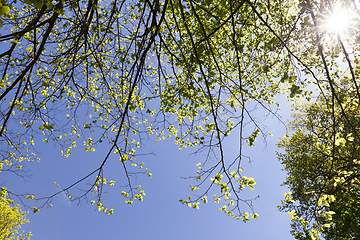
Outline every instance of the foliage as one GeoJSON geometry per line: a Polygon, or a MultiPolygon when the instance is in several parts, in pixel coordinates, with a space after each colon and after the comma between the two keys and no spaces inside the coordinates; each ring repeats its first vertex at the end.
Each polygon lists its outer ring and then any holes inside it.
{"type": "MultiPolygon", "coordinates": [[[[328,108],[333,110],[332,121],[335,126],[335,101],[340,108],[340,115],[347,119],[349,114],[342,109],[340,96],[333,85],[340,75],[338,57],[341,52],[351,71],[350,79],[359,98],[354,69],[341,37],[334,38],[319,27],[319,21],[333,8],[330,1],[291,0],[287,1],[168,0],[114,1],[86,0],[77,1],[67,0],[50,1],[46,0],[2,0],[1,5],[10,7],[1,11],[1,44],[0,117],[2,124],[0,129],[1,163],[7,165],[3,170],[22,174],[22,161],[38,159],[35,148],[40,141],[57,146],[64,157],[70,157],[75,147],[91,153],[101,145],[109,146],[97,168],[71,185],[52,195],[39,198],[26,196],[41,203],[33,210],[50,205],[52,197],[65,191],[73,202],[88,199],[101,211],[112,214],[102,201],[102,192],[108,187],[115,185],[121,186],[125,202],[130,204],[135,200],[143,201],[146,192],[133,179],[141,174],[152,177],[144,162],[139,160],[136,149],[142,146],[145,139],[165,140],[172,137],[179,148],[196,147],[196,153],[206,154],[199,164],[190,189],[199,193],[179,201],[195,209],[213,195],[215,203],[224,198],[226,204],[220,209],[233,218],[245,221],[258,216],[252,209],[252,200],[242,196],[246,187],[253,189],[256,180],[243,175],[241,164],[245,141],[251,148],[259,136],[266,137],[264,128],[255,117],[254,110],[258,109],[279,118],[275,98],[279,93],[284,93],[295,102],[304,97],[310,100],[311,92],[303,88],[316,82],[328,108]],[[240,132],[239,153],[233,160],[224,150],[224,141],[233,131],[240,132]],[[104,174],[107,162],[119,160],[119,168],[124,170],[125,176],[109,180],[104,174]],[[333,42],[338,42],[341,47],[333,47],[333,42]],[[83,191],[77,192],[75,186],[81,187],[83,191]],[[90,182],[90,187],[84,184],[85,180],[90,182]]],[[[359,50],[355,39],[349,39],[346,46],[355,53],[359,50]]],[[[331,136],[336,136],[338,129],[334,128],[331,136]]],[[[349,131],[356,139],[356,130],[349,131]]],[[[347,5],[356,6],[344,0],[347,5]]],[[[333,197],[325,197],[327,202],[333,197]]]]}
{"type": "Polygon", "coordinates": [[[32,233],[28,233],[23,236],[23,232],[18,231],[22,224],[29,222],[25,217],[26,213],[21,211],[19,206],[10,206],[13,202],[12,200],[7,198],[7,192],[5,188],[2,188],[0,194],[0,239],[3,240],[12,240],[10,239],[23,240],[30,239],[32,233]]]}
{"type": "MultiPolygon", "coordinates": [[[[63,190],[68,191],[85,180],[92,178],[91,187],[78,194],[71,194],[71,200],[81,200],[91,193],[97,194],[93,201],[102,212],[111,213],[101,202],[101,193],[105,187],[113,185],[121,180],[107,180],[103,174],[104,167],[109,160],[117,159],[125,172],[127,183],[120,183],[127,203],[143,199],[144,191],[133,183],[132,178],[141,173],[151,176],[143,162],[136,160],[136,149],[140,147],[144,138],[153,135],[157,141],[172,137],[181,149],[191,146],[207,154],[199,166],[192,190],[203,188],[203,192],[195,198],[181,201],[197,209],[200,203],[205,201],[212,188],[217,188],[220,194],[214,201],[224,198],[228,204],[222,209],[230,216],[248,221],[255,213],[250,214],[241,209],[240,202],[250,207],[252,199],[243,199],[240,195],[245,187],[252,188],[256,181],[241,175],[242,142],[248,139],[249,146],[253,146],[257,136],[264,133],[257,121],[250,113],[255,103],[275,115],[271,108],[275,97],[281,90],[279,79],[288,68],[289,61],[284,61],[283,47],[277,38],[285,38],[289,33],[289,29],[280,25],[292,20],[275,18],[289,8],[281,0],[270,5],[267,1],[257,1],[256,6],[250,1],[148,1],[84,1],[42,1],[26,2],[7,1],[12,10],[4,15],[1,41],[8,49],[1,54],[1,117],[3,123],[0,130],[3,162],[8,161],[9,165],[36,158],[33,154],[37,141],[53,143],[62,148],[61,154],[69,158],[74,148],[84,144],[84,151],[93,152],[99,144],[110,144],[110,148],[99,163],[99,167],[76,183],[63,190]],[[237,158],[229,159],[223,151],[223,141],[236,127],[241,129],[240,151],[237,158]],[[272,34],[271,26],[276,26],[277,36],[267,37],[272,34]],[[247,129],[244,135],[246,123],[252,123],[247,129]],[[267,15],[266,19],[258,17],[263,15],[267,15]]],[[[52,196],[35,199],[44,203],[40,206],[49,205],[51,201],[52,196]]]]}
{"type": "MultiPolygon", "coordinates": [[[[286,153],[278,153],[278,157],[288,174],[287,180],[284,184],[290,187],[291,194],[287,194],[280,207],[281,211],[288,211],[293,222],[293,234],[296,239],[312,239],[322,235],[326,239],[356,239],[360,237],[360,206],[359,202],[360,190],[360,177],[359,172],[360,162],[357,158],[360,154],[358,132],[359,118],[359,101],[350,79],[346,78],[336,83],[338,87],[336,94],[341,102],[341,108],[339,104],[329,105],[324,97],[320,96],[316,101],[298,106],[301,112],[294,114],[290,127],[295,132],[290,136],[286,136],[278,143],[279,147],[284,149],[286,153]]],[[[354,65],[355,69],[360,69],[360,65],[354,65]]]]}
{"type": "Polygon", "coordinates": [[[306,0],[298,4],[300,13],[299,24],[295,26],[294,31],[300,37],[292,39],[296,45],[291,45],[294,53],[298,53],[303,72],[311,76],[318,88],[319,95],[316,100],[308,103],[294,103],[294,110],[298,111],[289,126],[293,134],[284,136],[277,145],[284,149],[285,153],[278,153],[278,157],[288,174],[287,180],[284,184],[290,188],[291,192],[286,194],[280,210],[289,212],[292,222],[293,234],[296,239],[355,239],[359,238],[359,183],[358,166],[359,144],[358,139],[359,87],[359,64],[358,60],[359,46],[356,36],[359,23],[359,19],[357,15],[351,19],[351,27],[342,32],[333,32],[323,27],[326,23],[328,17],[341,7],[346,9],[350,16],[352,11],[358,14],[357,5],[350,1],[321,1],[317,2],[306,0]]]}

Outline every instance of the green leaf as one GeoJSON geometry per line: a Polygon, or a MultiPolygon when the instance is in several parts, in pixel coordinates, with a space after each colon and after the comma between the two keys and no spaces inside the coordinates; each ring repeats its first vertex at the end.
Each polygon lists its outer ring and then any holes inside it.
{"type": "Polygon", "coordinates": [[[7,6],[3,6],[1,7],[0,5],[0,15],[6,14],[10,12],[10,8],[7,6]]]}
{"type": "Polygon", "coordinates": [[[35,213],[39,211],[40,210],[36,207],[33,207],[33,213],[35,213]]]}

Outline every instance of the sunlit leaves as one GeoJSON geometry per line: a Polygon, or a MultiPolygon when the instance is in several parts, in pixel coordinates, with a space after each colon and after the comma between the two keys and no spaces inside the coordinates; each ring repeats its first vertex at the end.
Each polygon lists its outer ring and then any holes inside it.
{"type": "Polygon", "coordinates": [[[31,212],[35,213],[39,211],[40,210],[36,207],[33,207],[33,211],[31,212]]]}
{"type": "MultiPolygon", "coordinates": [[[[235,214],[234,209],[235,211],[238,204],[237,200],[233,199],[231,193],[234,189],[230,188],[231,185],[223,181],[223,174],[217,173],[214,177],[210,179],[214,184],[220,188],[221,195],[219,197],[214,194],[213,197],[215,203],[219,203],[222,199],[227,203],[222,207],[218,209],[225,212],[229,216],[235,219],[241,219],[245,222],[249,221],[250,218],[256,218],[259,216],[256,214],[250,214],[246,212],[239,215],[235,214]]],[[[245,176],[237,180],[239,189],[232,194],[239,194],[244,188],[248,186],[249,188],[253,190],[253,185],[256,184],[253,178],[249,178],[245,176]]],[[[199,208],[199,202],[208,203],[208,199],[206,195],[200,198],[195,201],[192,200],[191,196],[186,200],[180,200],[180,202],[194,208],[199,208]]],[[[241,169],[237,172],[233,170],[230,174],[234,179],[239,178],[239,173],[243,170],[241,169]]],[[[190,187],[192,191],[200,189],[199,186],[195,186],[191,185],[190,187]]],[[[198,169],[201,169],[200,163],[195,165],[198,165],[198,169]]]]}
{"type": "Polygon", "coordinates": [[[3,15],[4,15],[10,12],[10,8],[7,6],[0,5],[0,16],[3,15]]]}
{"type": "Polygon", "coordinates": [[[22,212],[19,205],[12,205],[13,201],[11,199],[7,198],[8,194],[5,188],[1,188],[0,197],[0,239],[4,239],[15,240],[17,239],[22,240],[27,240],[31,238],[31,233],[26,233],[28,234],[23,235],[23,230],[21,233],[19,229],[24,224],[30,221],[25,217],[27,213],[22,212]]]}
{"type": "Polygon", "coordinates": [[[278,144],[286,153],[278,153],[279,158],[288,174],[285,184],[290,187],[291,193],[285,195],[279,210],[287,211],[291,215],[292,225],[292,232],[296,239],[314,238],[318,240],[321,236],[327,239],[345,239],[358,237],[358,216],[360,209],[358,202],[359,196],[358,162],[356,158],[359,150],[357,139],[352,136],[358,135],[358,129],[353,126],[358,125],[357,113],[358,115],[358,107],[357,100],[349,101],[355,88],[352,83],[344,79],[337,81],[340,87],[336,90],[337,97],[342,100],[330,106],[324,96],[320,96],[313,102],[299,105],[299,113],[294,114],[295,119],[289,125],[293,131],[291,136],[284,136],[278,144]]]}
{"type": "MultiPolygon", "coordinates": [[[[155,12],[150,2],[131,3],[82,1],[78,3],[63,4],[60,0],[54,7],[49,0],[26,0],[25,4],[13,7],[10,16],[6,15],[7,28],[19,33],[8,37],[13,50],[3,55],[1,69],[4,73],[0,83],[1,91],[14,105],[13,110],[6,101],[1,105],[3,120],[11,116],[4,129],[6,139],[15,139],[18,132],[22,141],[14,147],[16,151],[27,151],[36,146],[30,136],[42,137],[44,143],[50,143],[61,149],[61,156],[70,157],[75,147],[81,145],[90,158],[100,144],[108,148],[99,162],[99,167],[82,180],[93,180],[88,191],[99,197],[95,202],[99,210],[108,213],[100,199],[103,188],[113,185],[101,175],[108,162],[118,158],[119,172],[125,173],[115,181],[124,187],[123,195],[128,204],[143,199],[144,193],[133,185],[133,179],[141,175],[151,178],[151,174],[137,158],[140,151],[134,151],[141,147],[145,139],[160,141],[172,137],[180,149],[195,147],[194,151],[207,152],[198,165],[190,190],[198,192],[199,198],[187,199],[182,202],[196,209],[206,201],[213,188],[218,195],[214,202],[222,200],[227,203],[226,213],[234,218],[242,216],[245,222],[253,216],[240,208],[240,204],[252,209],[251,199],[242,198],[245,188],[254,189],[255,182],[253,178],[241,175],[242,148],[236,159],[230,159],[222,144],[225,138],[237,129],[253,131],[246,136],[240,135],[240,141],[247,140],[249,147],[254,145],[262,130],[253,116],[254,105],[263,106],[266,111],[276,115],[271,109],[277,94],[281,92],[283,83],[288,84],[290,96],[303,96],[302,85],[291,68],[293,59],[286,55],[283,44],[270,28],[276,29],[278,37],[286,39],[293,34],[291,25],[294,20],[289,12],[293,6],[286,2],[250,1],[160,1],[155,12]],[[260,20],[258,14],[267,17],[265,23],[260,20]],[[17,13],[24,16],[19,23],[17,13]],[[34,22],[36,29],[27,25],[34,22]],[[19,122],[22,128],[16,128],[19,122]]],[[[72,199],[80,200],[87,195],[73,194],[72,199]]]]}
{"type": "Polygon", "coordinates": [[[249,137],[247,140],[249,146],[254,146],[254,143],[256,140],[257,135],[261,134],[260,133],[259,129],[256,129],[249,137]]]}

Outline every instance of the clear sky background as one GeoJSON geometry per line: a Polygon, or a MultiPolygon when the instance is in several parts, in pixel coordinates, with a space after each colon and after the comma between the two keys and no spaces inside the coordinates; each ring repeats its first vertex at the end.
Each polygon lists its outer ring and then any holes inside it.
{"type": "MultiPolygon", "coordinates": [[[[243,198],[261,197],[253,202],[255,212],[259,214],[259,220],[252,219],[247,223],[230,218],[223,211],[217,210],[225,204],[223,200],[218,204],[213,201],[211,193],[208,197],[209,204],[199,204],[200,210],[193,209],[179,203],[179,199],[185,199],[190,195],[194,195],[189,186],[195,182],[181,178],[196,175],[197,169],[195,165],[204,159],[203,155],[191,155],[197,148],[190,148],[179,151],[172,138],[158,143],[153,140],[145,141],[139,153],[155,152],[155,155],[148,155],[137,157],[142,161],[152,174],[152,178],[141,176],[134,180],[134,184],[140,184],[145,191],[146,195],[143,202],[136,201],[131,205],[126,204],[124,199],[120,194],[122,190],[118,185],[111,187],[108,192],[103,194],[103,201],[108,209],[113,208],[115,213],[109,216],[96,210],[96,207],[83,200],[78,207],[76,202],[68,202],[66,194],[60,194],[53,199],[53,207],[49,209],[42,209],[34,215],[31,211],[26,217],[31,221],[21,228],[26,232],[31,231],[33,235],[32,240],[113,239],[128,239],[173,240],[198,239],[215,240],[219,239],[270,240],[288,240],[293,239],[290,233],[290,216],[277,210],[276,206],[280,205],[285,193],[290,190],[280,186],[287,176],[275,156],[277,138],[286,134],[285,127],[275,118],[270,116],[264,119],[263,115],[268,113],[259,108],[254,114],[273,136],[268,136],[266,144],[259,139],[253,147],[244,147],[244,154],[251,157],[251,163],[244,159],[241,166],[245,169],[242,173],[248,177],[252,177],[256,180],[255,190],[245,190],[243,198]]],[[[40,141],[35,144],[42,161],[25,163],[25,170],[29,170],[30,177],[27,182],[11,173],[2,172],[0,176],[0,182],[11,191],[19,194],[28,192],[32,194],[37,193],[41,196],[48,196],[58,191],[53,182],[59,183],[61,187],[65,188],[94,170],[98,168],[110,146],[103,144],[92,153],[85,152],[83,146],[79,145],[69,158],[61,157],[60,152],[52,143],[46,145],[40,141]]],[[[229,159],[235,158],[239,151],[239,137],[234,130],[224,143],[226,155],[229,159]]],[[[125,176],[121,163],[113,158],[107,162],[104,175],[110,180],[116,176],[125,176]]],[[[290,114],[288,107],[289,103],[281,100],[283,110],[279,113],[285,120],[290,114]]],[[[31,202],[26,203],[31,206],[31,202]]]]}
{"type": "MultiPolygon", "coordinates": [[[[137,184],[141,184],[146,193],[143,203],[136,201],[131,205],[126,204],[124,198],[120,196],[121,190],[117,185],[111,187],[103,199],[106,207],[114,209],[114,214],[109,216],[96,210],[95,206],[82,201],[79,207],[75,202],[67,202],[65,194],[56,196],[53,201],[53,207],[49,209],[42,209],[34,215],[31,211],[27,216],[31,223],[23,225],[23,230],[32,232],[34,240],[95,239],[168,239],[172,240],[195,239],[293,239],[290,233],[290,216],[286,213],[278,212],[276,207],[288,190],[280,185],[285,179],[286,175],[275,156],[276,148],[275,144],[279,136],[285,135],[285,127],[272,117],[263,118],[264,111],[259,108],[258,117],[267,128],[275,136],[269,136],[265,145],[259,138],[254,147],[246,147],[244,151],[245,155],[251,156],[251,163],[243,159],[244,175],[255,178],[256,183],[254,191],[248,190],[244,191],[244,198],[251,198],[260,194],[261,198],[253,202],[255,211],[259,216],[258,220],[252,219],[247,223],[238,220],[234,220],[218,209],[224,205],[223,199],[219,204],[213,202],[212,194],[209,198],[209,203],[200,205],[200,210],[193,209],[179,203],[179,199],[184,199],[192,194],[189,185],[195,182],[181,178],[196,174],[196,165],[205,156],[201,155],[191,155],[197,148],[179,149],[173,142],[173,138],[158,143],[150,140],[141,148],[141,152],[153,152],[156,154],[139,157],[152,174],[152,178],[141,176],[135,180],[137,184]]],[[[3,180],[7,180],[6,186],[16,192],[21,193],[29,191],[45,196],[53,193],[58,190],[52,183],[57,182],[64,188],[87,174],[98,167],[108,146],[104,144],[93,153],[84,152],[83,146],[79,146],[69,158],[60,157],[60,149],[55,149],[52,144],[37,143],[37,148],[40,152],[41,162],[27,162],[26,166],[32,176],[28,183],[8,173],[2,175],[3,180]]],[[[237,156],[239,148],[239,137],[235,131],[226,140],[224,145],[227,156],[237,156]]],[[[113,160],[107,163],[104,174],[109,177],[124,174],[120,162],[113,160]]],[[[289,110],[280,112],[285,117],[289,117],[289,110]]]]}
{"type": "MultiPolygon", "coordinates": [[[[22,230],[26,232],[31,231],[33,235],[32,240],[113,239],[145,239],[167,240],[206,239],[210,240],[221,239],[289,240],[293,238],[290,233],[290,216],[277,210],[276,206],[280,204],[284,193],[289,191],[280,185],[285,179],[286,175],[275,155],[276,148],[275,144],[279,136],[283,136],[286,132],[284,127],[277,119],[270,116],[264,119],[263,115],[268,113],[260,108],[254,113],[267,130],[274,136],[268,136],[266,145],[259,138],[254,147],[244,147],[244,154],[251,157],[251,164],[245,158],[242,163],[244,176],[255,178],[256,183],[254,191],[248,190],[244,191],[243,198],[253,198],[260,194],[260,198],[253,202],[255,212],[259,214],[259,220],[252,219],[246,223],[238,220],[234,220],[218,209],[225,204],[223,200],[218,204],[213,201],[212,194],[208,196],[209,203],[199,205],[200,209],[193,209],[179,203],[179,199],[185,199],[190,195],[194,195],[189,186],[195,182],[181,178],[196,175],[197,169],[195,165],[204,159],[204,155],[191,155],[197,148],[190,148],[181,151],[174,143],[173,138],[158,143],[153,140],[145,141],[139,153],[155,152],[155,155],[139,156],[138,160],[145,162],[146,166],[152,174],[152,179],[145,176],[139,176],[134,182],[141,185],[146,194],[143,202],[136,201],[131,205],[126,204],[124,199],[120,194],[122,190],[117,184],[109,189],[108,193],[103,195],[103,201],[109,209],[114,208],[114,214],[109,216],[96,210],[96,207],[83,200],[79,207],[76,202],[68,202],[64,193],[53,198],[53,208],[43,209],[34,214],[30,211],[27,217],[31,222],[22,226],[22,230]]],[[[51,143],[46,145],[38,140],[35,147],[39,152],[40,162],[27,162],[24,167],[31,176],[27,182],[11,173],[2,172],[0,176],[1,183],[14,193],[37,193],[41,196],[48,196],[58,191],[53,182],[59,183],[61,187],[65,188],[94,170],[98,167],[110,147],[103,143],[92,153],[85,152],[80,142],[69,158],[60,156],[60,150],[51,143]]],[[[233,131],[224,143],[225,153],[229,159],[235,158],[239,151],[239,140],[238,131],[233,131]]],[[[124,172],[119,161],[113,159],[107,163],[105,170],[105,177],[110,179],[114,176],[123,176],[124,172]]],[[[289,116],[288,102],[281,100],[284,110],[279,113],[284,119],[289,116]]],[[[33,202],[25,202],[31,207],[33,202]]]]}

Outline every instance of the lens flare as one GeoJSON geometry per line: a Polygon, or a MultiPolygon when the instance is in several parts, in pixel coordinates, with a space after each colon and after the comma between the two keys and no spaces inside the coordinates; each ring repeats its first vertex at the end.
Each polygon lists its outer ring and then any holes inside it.
{"type": "Polygon", "coordinates": [[[340,8],[338,8],[335,10],[327,16],[325,18],[323,25],[324,30],[328,31],[330,33],[339,34],[345,32],[350,26],[351,21],[352,17],[351,11],[346,9],[340,8]]]}

